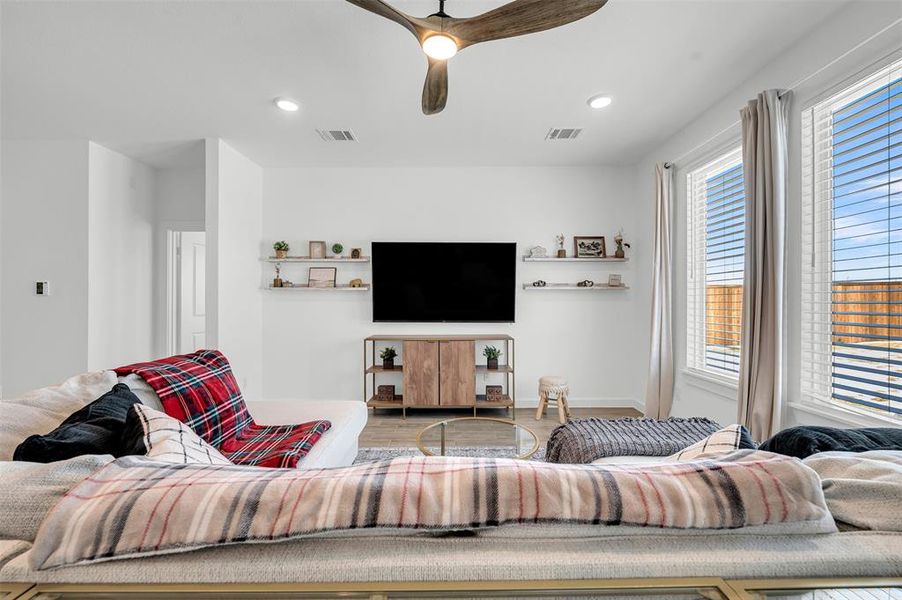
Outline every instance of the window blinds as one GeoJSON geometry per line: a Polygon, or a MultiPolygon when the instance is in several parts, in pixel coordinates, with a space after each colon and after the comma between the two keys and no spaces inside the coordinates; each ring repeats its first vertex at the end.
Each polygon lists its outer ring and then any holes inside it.
{"type": "Polygon", "coordinates": [[[741,148],[691,173],[688,178],[688,238],[687,367],[707,371],[733,378],[738,377],[742,308],[742,289],[744,269],[745,201],[741,148]]]}
{"type": "Polygon", "coordinates": [[[803,252],[802,307],[802,390],[806,398],[832,402],[847,407],[890,415],[902,415],[902,60],[803,112],[802,186],[803,252]]]}

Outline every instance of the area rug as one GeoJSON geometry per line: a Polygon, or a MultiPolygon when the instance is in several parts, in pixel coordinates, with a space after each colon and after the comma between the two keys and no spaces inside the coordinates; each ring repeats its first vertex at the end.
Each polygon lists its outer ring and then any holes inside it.
{"type": "MultiPolygon", "coordinates": [[[[355,460],[355,464],[386,460],[402,457],[415,457],[423,455],[416,447],[371,447],[360,449],[355,460]]],[[[455,449],[455,456],[498,458],[510,457],[510,449],[495,447],[459,447],[455,449]]],[[[541,447],[530,460],[545,462],[545,448],[541,447]]]]}

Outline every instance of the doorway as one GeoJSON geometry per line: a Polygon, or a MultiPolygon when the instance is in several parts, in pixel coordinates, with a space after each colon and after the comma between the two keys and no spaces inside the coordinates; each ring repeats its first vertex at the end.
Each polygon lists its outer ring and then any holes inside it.
{"type": "Polygon", "coordinates": [[[170,354],[186,354],[205,347],[206,341],[205,329],[206,311],[205,279],[206,275],[205,246],[205,231],[175,231],[169,230],[168,277],[167,346],[170,354]]]}

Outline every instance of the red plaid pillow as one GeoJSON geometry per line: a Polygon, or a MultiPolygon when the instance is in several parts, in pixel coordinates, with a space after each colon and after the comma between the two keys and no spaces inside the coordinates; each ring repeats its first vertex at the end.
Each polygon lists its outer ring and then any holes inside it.
{"type": "Polygon", "coordinates": [[[191,354],[170,357],[144,363],[139,363],[115,369],[118,375],[123,376],[134,373],[143,378],[159,397],[166,413],[184,423],[234,463],[267,467],[293,468],[323,434],[331,428],[331,422],[322,420],[296,425],[274,426],[262,426],[255,423],[249,413],[227,359],[218,350],[202,350],[191,354]]]}

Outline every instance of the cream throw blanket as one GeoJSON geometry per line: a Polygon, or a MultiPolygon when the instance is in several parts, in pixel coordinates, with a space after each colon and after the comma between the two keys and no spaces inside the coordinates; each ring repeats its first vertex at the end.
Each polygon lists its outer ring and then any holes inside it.
{"type": "Polygon", "coordinates": [[[528,461],[462,458],[402,458],[332,470],[267,469],[239,466],[154,463],[143,457],[121,457],[73,488],[43,521],[32,552],[32,565],[40,569],[100,560],[178,552],[224,544],[283,540],[320,532],[363,528],[412,529],[431,531],[474,529],[510,524],[565,523],[574,524],[710,530],[830,520],[817,475],[796,459],[747,450],[728,454],[718,460],[636,466],[614,465],[558,465],[528,461]]]}

